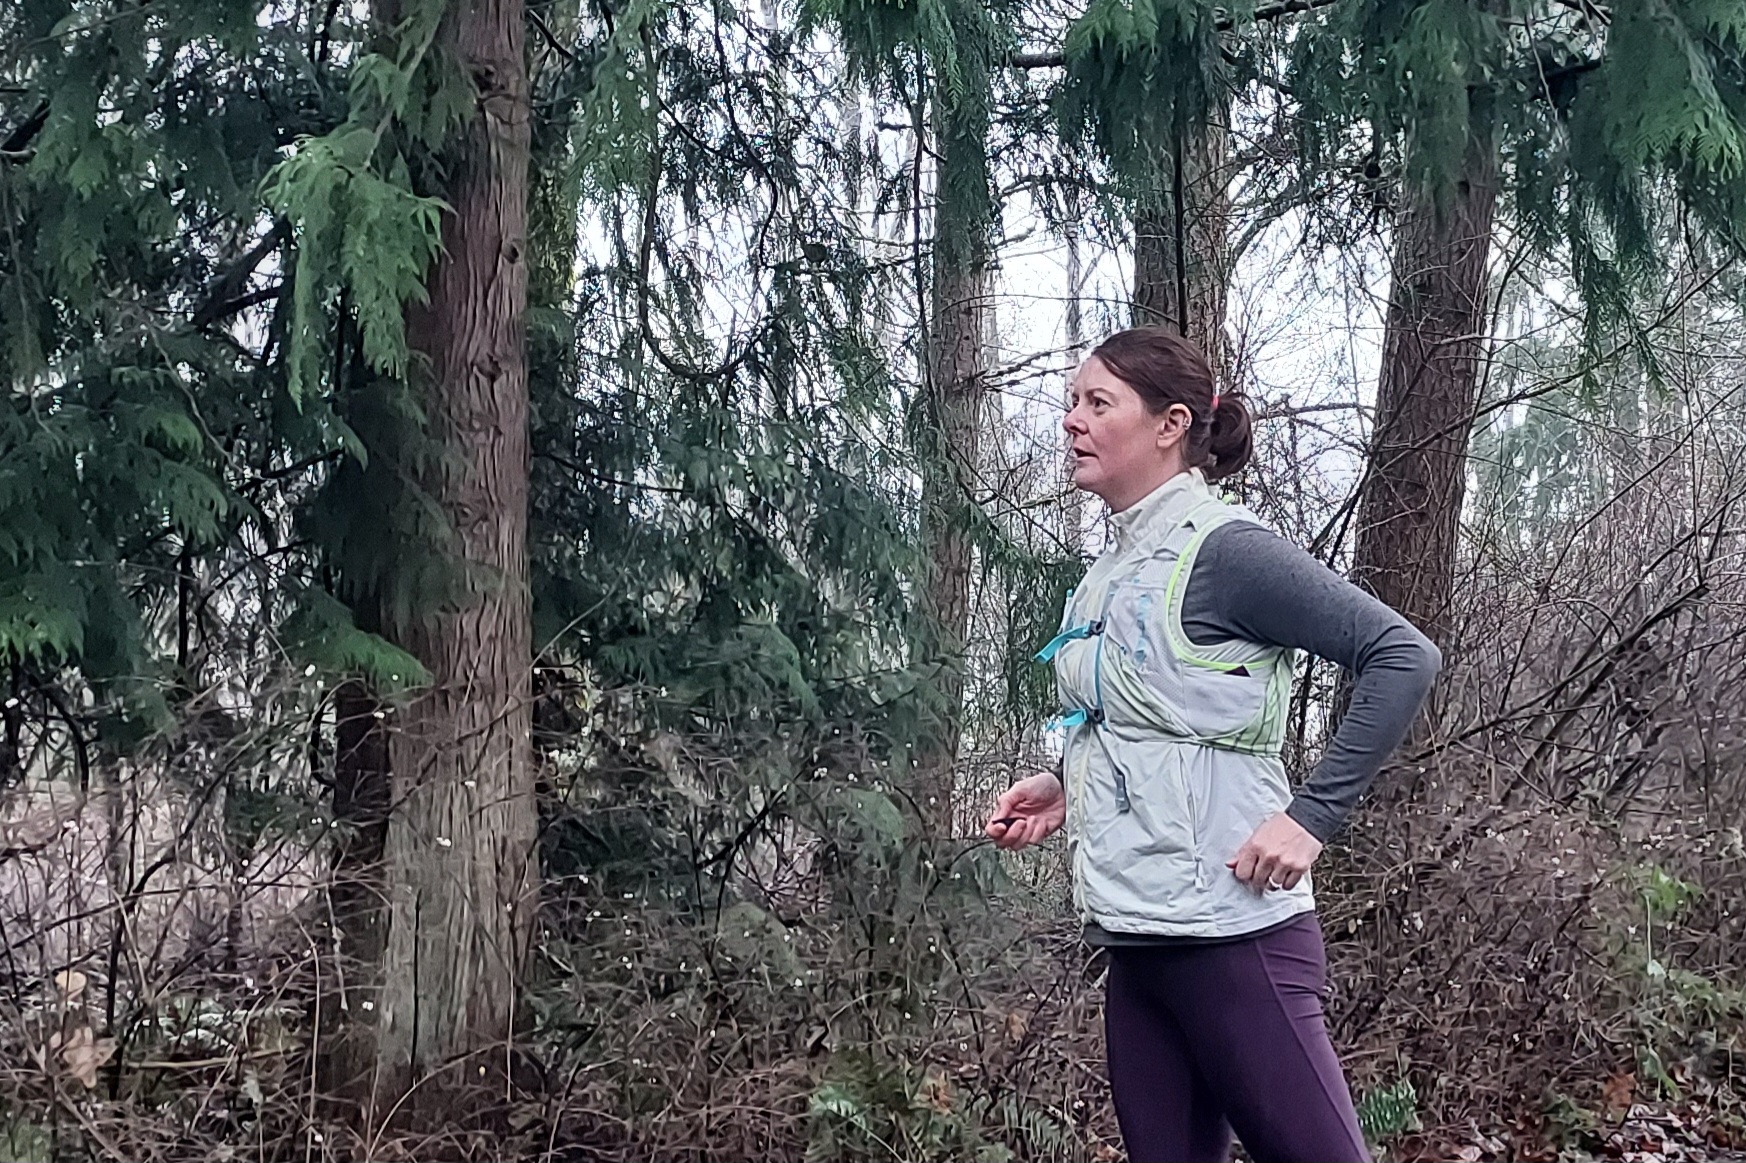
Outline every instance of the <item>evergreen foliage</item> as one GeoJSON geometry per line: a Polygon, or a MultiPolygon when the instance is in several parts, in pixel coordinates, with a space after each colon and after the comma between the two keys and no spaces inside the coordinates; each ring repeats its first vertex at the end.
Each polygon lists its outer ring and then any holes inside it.
{"type": "Polygon", "coordinates": [[[599,201],[584,219],[601,244],[582,248],[582,278],[544,309],[533,356],[536,643],[551,663],[589,664],[601,682],[663,692],[649,706],[656,716],[755,725],[867,713],[875,723],[914,686],[904,645],[915,529],[905,510],[891,375],[868,327],[879,276],[856,253],[853,222],[815,183],[841,171],[845,161],[827,125],[807,125],[797,96],[767,82],[786,49],[765,30],[724,6],[710,13],[668,13],[648,29],[667,44],[661,68],[635,77],[640,98],[616,91],[591,94],[608,109],[644,102],[661,115],[635,123],[609,120],[640,168],[592,141],[587,110],[578,140],[554,140],[542,166],[569,175],[599,201]],[[723,291],[737,295],[736,326],[724,338],[714,329],[723,291]],[[763,66],[746,69],[718,49],[719,36],[763,66]],[[776,139],[792,143],[785,157],[770,147],[776,139]]]}
{"type": "Polygon", "coordinates": [[[7,245],[0,249],[0,363],[7,392],[0,431],[0,657],[48,682],[63,667],[75,667],[131,715],[162,716],[162,693],[191,659],[169,656],[157,617],[195,561],[243,538],[275,551],[284,538],[266,494],[282,467],[310,449],[308,426],[279,423],[287,401],[273,368],[229,331],[239,316],[255,318],[280,292],[264,268],[278,232],[263,217],[254,192],[284,136],[320,125],[325,101],[296,29],[260,19],[258,5],[194,2],[146,6],[32,2],[10,7],[1,21],[0,73],[8,82],[1,120],[0,205],[7,245]]]}
{"type": "Polygon", "coordinates": [[[1383,198],[1396,180],[1446,198],[1470,148],[1495,151],[1503,161],[1502,189],[1515,230],[1539,252],[1566,262],[1590,311],[1590,343],[1624,321],[1632,289],[1651,285],[1665,267],[1653,242],[1675,218],[1685,222],[1695,246],[1735,255],[1746,238],[1746,195],[1740,177],[1746,139],[1746,79],[1738,33],[1746,8],[1735,0],[1691,4],[1638,0],[1608,6],[1447,0],[1389,2],[1332,5],[1290,37],[1282,82],[1300,111],[1299,145],[1303,175],[1347,174],[1339,187],[1361,205],[1383,198]]]}
{"type": "Polygon", "coordinates": [[[1143,187],[1156,182],[1170,149],[1201,131],[1211,113],[1225,106],[1233,83],[1220,39],[1219,24],[1231,18],[1227,8],[1193,0],[1094,0],[1069,30],[1065,43],[1066,74],[1060,108],[1069,132],[1089,140],[1122,178],[1143,187]]]}

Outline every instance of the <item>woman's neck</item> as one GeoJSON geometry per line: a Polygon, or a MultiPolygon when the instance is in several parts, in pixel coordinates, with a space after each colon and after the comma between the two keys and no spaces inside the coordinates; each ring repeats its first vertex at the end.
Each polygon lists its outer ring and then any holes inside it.
{"type": "Polygon", "coordinates": [[[1122,489],[1120,493],[1107,495],[1103,498],[1113,514],[1125,512],[1189,470],[1178,461],[1160,467],[1157,473],[1135,480],[1131,487],[1122,489]]]}

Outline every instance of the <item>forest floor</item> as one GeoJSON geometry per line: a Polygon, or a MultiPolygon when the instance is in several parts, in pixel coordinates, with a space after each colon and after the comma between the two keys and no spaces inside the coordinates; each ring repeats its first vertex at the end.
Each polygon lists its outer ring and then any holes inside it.
{"type": "Polygon", "coordinates": [[[1741,1113],[1701,1103],[1626,1103],[1617,1108],[1607,1121],[1583,1128],[1573,1137],[1587,1145],[1580,1149],[1546,1146],[1539,1150],[1522,1150],[1520,1144],[1542,1137],[1528,1132],[1515,1136],[1515,1148],[1504,1138],[1473,1127],[1441,1127],[1404,1135],[1391,1144],[1384,1157],[1397,1163],[1711,1163],[1746,1163],[1746,1120],[1741,1113]]]}

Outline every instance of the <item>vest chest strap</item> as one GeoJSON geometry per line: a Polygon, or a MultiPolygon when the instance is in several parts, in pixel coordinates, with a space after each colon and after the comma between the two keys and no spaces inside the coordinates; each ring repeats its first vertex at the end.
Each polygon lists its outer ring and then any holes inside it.
{"type": "Polygon", "coordinates": [[[1040,651],[1034,656],[1038,662],[1050,663],[1063,646],[1072,641],[1092,637],[1102,633],[1104,628],[1104,622],[1099,619],[1063,631],[1054,638],[1040,651]]]}

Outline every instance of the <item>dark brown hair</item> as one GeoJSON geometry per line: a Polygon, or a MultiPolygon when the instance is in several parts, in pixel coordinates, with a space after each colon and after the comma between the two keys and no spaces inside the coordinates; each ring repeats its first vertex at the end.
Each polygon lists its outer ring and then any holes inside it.
{"type": "Polygon", "coordinates": [[[1250,415],[1240,391],[1230,390],[1216,393],[1211,370],[1200,349],[1166,326],[1144,326],[1123,331],[1106,338],[1092,353],[1115,375],[1135,390],[1151,414],[1161,415],[1173,404],[1185,405],[1193,419],[1183,447],[1187,466],[1201,469],[1209,480],[1220,480],[1236,474],[1248,463],[1252,449],[1250,415]]]}

